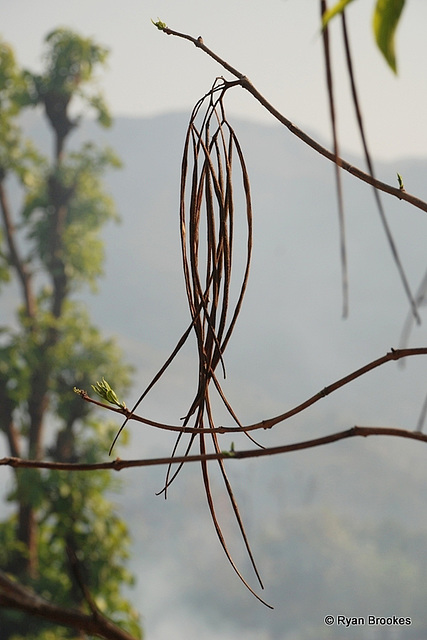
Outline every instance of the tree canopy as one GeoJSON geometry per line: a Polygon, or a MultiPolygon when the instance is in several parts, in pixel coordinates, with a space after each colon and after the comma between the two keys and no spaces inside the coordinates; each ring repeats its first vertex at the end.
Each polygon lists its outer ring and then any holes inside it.
{"type": "MultiPolygon", "coordinates": [[[[119,219],[112,198],[103,188],[102,178],[106,171],[121,166],[111,149],[98,149],[88,141],[79,150],[67,151],[68,138],[86,113],[94,112],[101,126],[110,126],[111,118],[101,93],[94,91],[95,72],[106,62],[108,50],[68,29],[57,29],[45,38],[44,72],[39,75],[19,67],[12,48],[3,41],[0,46],[0,201],[2,224],[0,275],[5,296],[14,282],[19,285],[20,299],[13,324],[1,327],[0,360],[0,426],[11,456],[54,460],[95,462],[101,459],[113,436],[111,423],[98,419],[73,391],[73,387],[87,387],[101,377],[113,378],[119,391],[129,386],[131,368],[125,364],[114,340],[103,336],[76,295],[85,286],[94,289],[103,270],[103,244],[99,233],[108,221],[119,219]],[[52,157],[45,156],[22,134],[19,116],[29,107],[41,107],[54,140],[52,157]],[[21,207],[16,207],[8,195],[11,180],[19,181],[22,197],[21,207]]],[[[140,638],[139,618],[121,592],[121,587],[134,581],[126,566],[129,549],[129,533],[107,493],[119,489],[107,471],[80,475],[69,472],[14,469],[9,499],[14,514],[0,524],[0,559],[3,583],[0,587],[0,624],[3,638],[42,640],[75,637],[75,631],[39,619],[34,620],[13,609],[13,589],[6,576],[10,576],[62,609],[67,620],[67,611],[77,610],[88,616],[96,612],[101,622],[98,628],[108,627],[106,615],[115,621],[106,637],[128,637],[125,630],[140,638]]],[[[26,612],[34,613],[36,607],[27,606],[26,612]]]]}

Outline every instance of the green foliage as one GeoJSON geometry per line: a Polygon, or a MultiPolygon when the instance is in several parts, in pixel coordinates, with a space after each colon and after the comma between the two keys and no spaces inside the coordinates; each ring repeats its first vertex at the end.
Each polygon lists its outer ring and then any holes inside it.
{"type": "Polygon", "coordinates": [[[322,21],[322,26],[325,27],[329,22],[333,18],[337,15],[343,12],[344,10],[353,0],[339,0],[334,6],[329,9],[323,14],[322,21]]]}
{"type": "Polygon", "coordinates": [[[26,82],[23,74],[19,69],[15,57],[14,52],[10,45],[4,41],[0,41],[0,94],[1,114],[3,119],[7,115],[16,115],[19,110],[19,102],[15,97],[25,90],[26,82]]]}
{"type": "Polygon", "coordinates": [[[51,98],[55,97],[58,103],[68,107],[69,100],[73,97],[79,98],[94,109],[97,115],[98,121],[102,126],[111,126],[112,119],[102,95],[98,93],[94,93],[90,90],[94,82],[94,70],[101,65],[105,65],[108,55],[108,49],[95,43],[89,38],[83,38],[69,29],[60,28],[49,33],[45,39],[46,45],[45,58],[45,72],[39,76],[28,71],[24,71],[25,87],[17,94],[17,100],[21,106],[35,105],[41,103],[46,105],[51,98]]]}
{"type": "MultiPolygon", "coordinates": [[[[2,229],[0,229],[0,287],[2,283],[9,282],[11,278],[9,269],[8,264],[8,255],[3,249],[4,244],[3,233],[2,229]]],[[[0,330],[1,332],[1,327],[0,330]]]]}
{"type": "Polygon", "coordinates": [[[17,540],[16,533],[16,516],[14,516],[1,523],[0,528],[0,565],[3,567],[7,566],[11,555],[17,553],[25,555],[26,551],[26,547],[21,541],[17,540]]]}
{"type": "Polygon", "coordinates": [[[159,19],[157,20],[159,21],[155,22],[151,19],[152,24],[157,27],[157,29],[161,30],[162,31],[166,29],[167,29],[167,25],[159,19]]]}
{"type": "Polygon", "coordinates": [[[34,172],[41,159],[31,143],[22,141],[21,132],[14,119],[19,113],[21,107],[19,97],[26,89],[26,82],[24,73],[18,68],[12,48],[0,39],[0,173],[0,177],[11,171],[23,182],[30,179],[30,174],[34,172]]]}
{"type": "MultiPolygon", "coordinates": [[[[42,474],[40,480],[31,484],[30,473],[19,488],[25,491],[26,498],[38,506],[38,516],[41,523],[38,544],[41,571],[39,577],[30,581],[29,585],[43,597],[60,605],[88,609],[69,563],[69,549],[74,549],[86,584],[99,610],[136,637],[141,637],[137,615],[120,591],[123,585],[133,585],[133,576],[123,567],[128,558],[129,536],[125,523],[117,516],[113,503],[103,496],[115,488],[110,473],[103,471],[78,474],[72,472],[50,471],[42,474]]],[[[11,518],[0,526],[0,557],[2,564],[8,560],[3,550],[11,550],[17,544],[14,535],[15,518],[11,518]]],[[[102,450],[97,439],[97,453],[90,447],[87,461],[102,460],[102,450]]],[[[75,635],[70,631],[62,631],[62,635],[52,637],[71,638],[75,635]]],[[[48,631],[44,630],[40,634],[34,634],[34,640],[42,640],[48,631]]],[[[111,436],[115,428],[114,424],[104,431],[105,436],[111,436]]],[[[20,629],[20,622],[15,621],[16,631],[20,629]]],[[[18,633],[16,639],[29,637],[18,633]]]]}
{"type": "MultiPolygon", "coordinates": [[[[117,388],[123,391],[129,386],[132,368],[123,364],[120,352],[114,340],[103,338],[97,328],[90,325],[85,309],[77,303],[68,303],[67,308],[61,321],[63,336],[62,340],[56,346],[54,354],[55,363],[58,368],[52,387],[56,413],[64,419],[69,415],[85,417],[90,407],[73,393],[73,387],[89,388],[92,381],[102,374],[114,379],[117,388]]],[[[108,442],[107,436],[103,442],[108,442]]]]}
{"type": "Polygon", "coordinates": [[[391,69],[396,73],[397,69],[396,65],[395,44],[395,34],[405,2],[405,0],[377,0],[373,18],[373,26],[376,42],[391,69]]]}
{"type": "Polygon", "coordinates": [[[52,172],[48,170],[39,176],[27,190],[23,212],[27,238],[36,249],[42,268],[49,271],[51,267],[52,247],[52,238],[51,229],[55,211],[52,202],[52,196],[59,194],[68,206],[68,214],[66,218],[62,239],[63,248],[62,255],[65,271],[74,289],[86,283],[90,284],[92,289],[96,289],[96,279],[101,275],[104,258],[102,243],[99,238],[99,231],[108,220],[119,220],[112,198],[103,189],[101,177],[107,168],[120,168],[120,162],[111,149],[98,150],[93,145],[88,143],[78,152],[70,153],[61,165],[52,172]]]}
{"type": "Polygon", "coordinates": [[[10,640],[78,640],[75,635],[76,634],[71,635],[69,630],[62,628],[56,628],[54,631],[50,630],[39,631],[41,632],[36,634],[30,633],[32,634],[25,633],[25,637],[21,635],[13,635],[10,640]]]}
{"type": "MultiPolygon", "coordinates": [[[[136,635],[136,615],[119,591],[124,584],[133,585],[133,576],[123,567],[128,557],[129,537],[126,525],[117,515],[111,501],[105,498],[104,494],[113,488],[111,476],[108,472],[90,472],[86,474],[76,474],[69,472],[50,471],[43,479],[43,488],[45,496],[45,506],[41,513],[44,524],[39,543],[40,561],[47,567],[37,585],[38,591],[49,595],[49,599],[55,598],[56,603],[65,605],[69,603],[71,591],[76,605],[83,604],[83,594],[77,589],[68,565],[67,545],[74,549],[83,572],[85,583],[94,601],[103,614],[108,615],[136,635]],[[62,580],[58,580],[58,567],[62,580]]],[[[103,459],[98,445],[97,460],[103,459]]],[[[110,427],[109,433],[115,429],[110,427]]]]}
{"type": "Polygon", "coordinates": [[[50,88],[73,92],[75,88],[91,80],[94,66],[105,63],[109,50],[98,45],[90,38],[83,38],[72,31],[64,28],[58,28],[49,33],[44,40],[48,46],[45,56],[47,72],[44,77],[46,86],[50,88]]]}
{"type": "MultiPolygon", "coordinates": [[[[396,73],[397,69],[395,49],[395,33],[405,4],[405,0],[376,0],[373,16],[373,29],[376,42],[386,61],[392,70],[396,73]]],[[[322,26],[325,27],[329,22],[333,18],[344,11],[345,9],[353,0],[339,0],[336,4],[325,12],[322,19],[322,26]]]]}
{"type": "Polygon", "coordinates": [[[126,406],[124,402],[120,402],[115,391],[111,387],[107,381],[103,377],[101,382],[97,381],[96,385],[91,385],[93,390],[104,400],[109,403],[117,406],[126,410],[126,406]]]}
{"type": "Polygon", "coordinates": [[[403,191],[405,190],[404,184],[402,176],[398,173],[397,174],[397,178],[399,186],[399,189],[403,191]]]}
{"type": "MultiPolygon", "coordinates": [[[[92,463],[104,460],[118,426],[95,417],[93,407],[73,392],[73,387],[89,388],[93,380],[112,379],[119,394],[129,387],[131,368],[124,363],[116,341],[103,337],[98,328],[93,325],[84,306],[73,295],[85,285],[94,289],[102,272],[104,255],[100,232],[107,221],[119,219],[113,201],[105,191],[101,180],[106,170],[119,167],[121,163],[111,149],[98,149],[88,142],[79,150],[67,154],[64,142],[71,128],[78,124],[69,118],[69,104],[74,97],[96,110],[101,125],[110,125],[110,116],[101,95],[90,91],[96,68],[105,62],[108,50],[65,29],[57,29],[46,37],[45,71],[40,75],[18,69],[12,49],[0,42],[0,184],[7,204],[0,209],[8,233],[0,232],[0,281],[27,274],[27,294],[32,300],[30,308],[25,297],[16,312],[16,322],[10,327],[0,327],[0,429],[9,444],[14,442],[22,457],[37,456],[53,460],[92,463]],[[57,146],[54,159],[43,158],[23,136],[16,120],[24,108],[40,104],[44,109],[57,146]],[[10,210],[5,180],[9,174],[19,178],[23,203],[19,216],[10,210]],[[11,258],[11,234],[17,256],[11,258]]],[[[122,585],[131,585],[134,580],[126,568],[129,550],[129,533],[108,496],[118,487],[108,472],[79,473],[17,469],[7,498],[17,511],[0,525],[0,566],[54,604],[90,611],[75,571],[79,571],[89,594],[100,610],[137,638],[141,635],[137,614],[121,593],[122,585]],[[19,523],[25,510],[34,516],[24,531],[19,523]],[[36,535],[36,554],[29,543],[29,526],[36,535]]],[[[45,640],[77,638],[77,632],[34,619],[28,636],[28,619],[18,612],[0,608],[1,640],[45,640]]]]}

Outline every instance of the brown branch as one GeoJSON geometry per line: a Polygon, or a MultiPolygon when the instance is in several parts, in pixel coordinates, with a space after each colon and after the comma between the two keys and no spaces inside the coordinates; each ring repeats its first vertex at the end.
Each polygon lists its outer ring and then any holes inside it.
{"type": "Polygon", "coordinates": [[[37,595],[29,589],[11,579],[7,574],[0,570],[0,606],[19,610],[31,615],[37,616],[54,623],[69,627],[109,640],[135,640],[134,636],[120,628],[100,613],[88,615],[77,610],[60,607],[37,595]]]}
{"type": "Polygon", "coordinates": [[[376,368],[392,360],[398,360],[406,357],[418,355],[427,355],[427,347],[420,347],[420,348],[392,350],[385,355],[367,364],[323,389],[319,392],[304,402],[290,410],[273,418],[245,427],[245,430],[251,430],[257,428],[261,425],[266,429],[270,428],[279,423],[303,411],[326,396],[376,368]]]}
{"type": "Polygon", "coordinates": [[[317,447],[353,437],[383,436],[398,437],[416,440],[427,443],[427,435],[418,431],[414,431],[392,427],[355,426],[349,429],[317,438],[279,446],[260,449],[222,451],[211,453],[157,458],[137,459],[123,459],[117,458],[112,462],[92,463],[64,463],[23,459],[8,457],[0,458],[0,466],[10,466],[16,468],[27,468],[52,469],[62,471],[78,471],[111,470],[119,471],[128,468],[169,465],[174,464],[184,464],[192,462],[206,462],[215,460],[234,459],[243,459],[275,455],[317,447]]]}
{"type": "Polygon", "coordinates": [[[5,232],[11,263],[15,270],[20,281],[25,302],[26,313],[29,318],[35,317],[36,307],[35,298],[31,286],[31,275],[24,260],[20,257],[17,246],[15,242],[15,229],[12,221],[12,217],[9,206],[4,187],[3,179],[0,179],[0,208],[2,215],[5,232]]]}
{"type": "Polygon", "coordinates": [[[0,428],[5,434],[8,442],[10,455],[12,456],[21,457],[20,434],[13,420],[13,414],[15,407],[15,403],[9,396],[6,387],[6,379],[3,377],[0,381],[0,428]]]}
{"type": "Polygon", "coordinates": [[[74,541],[71,534],[67,537],[66,550],[71,571],[74,578],[83,596],[89,607],[89,609],[96,618],[99,615],[100,611],[89,590],[83,578],[83,573],[74,546],[74,541]]]}
{"type": "MultiPolygon", "coordinates": [[[[203,427],[206,433],[213,432],[224,434],[248,432],[260,429],[268,429],[303,411],[323,398],[376,368],[390,361],[397,361],[407,357],[422,355],[427,355],[427,347],[403,349],[392,349],[385,355],[363,366],[324,388],[303,402],[284,413],[272,418],[263,420],[250,425],[233,427],[203,427]]],[[[90,398],[84,390],[77,391],[84,400],[95,405],[122,415],[129,419],[164,430],[193,434],[200,433],[200,429],[196,427],[170,425],[154,421],[135,414],[130,410],[122,408],[117,408],[90,398]]]]}
{"type": "Polygon", "coordinates": [[[167,35],[176,36],[190,41],[238,79],[238,84],[248,91],[271,115],[288,128],[288,130],[310,147],[329,160],[335,163],[338,163],[340,167],[357,178],[388,194],[392,195],[400,200],[404,200],[427,213],[427,202],[396,187],[394,187],[375,178],[356,167],[352,165],[341,157],[336,157],[335,154],[324,147],[295,125],[276,109],[256,88],[246,76],[221,58],[205,45],[201,37],[195,38],[166,27],[162,29],[167,35]]]}
{"type": "Polygon", "coordinates": [[[12,420],[6,424],[4,429],[8,443],[10,452],[12,456],[20,456],[21,447],[20,444],[20,434],[13,420],[12,420]]]}
{"type": "MultiPolygon", "coordinates": [[[[343,319],[348,317],[349,298],[348,293],[348,271],[346,242],[345,223],[344,200],[341,176],[340,165],[337,160],[339,157],[339,149],[337,125],[332,69],[330,49],[329,30],[328,24],[322,31],[323,46],[325,63],[326,79],[328,93],[330,117],[332,129],[333,144],[333,148],[335,159],[335,177],[337,197],[340,246],[341,266],[342,292],[343,300],[343,319]]],[[[326,0],[320,0],[320,7],[322,20],[327,8],[327,4],[326,0]]]]}
{"type": "MultiPolygon", "coordinates": [[[[345,53],[353,103],[354,107],[366,163],[370,176],[375,180],[374,167],[368,147],[363,121],[362,114],[357,92],[348,32],[346,23],[345,12],[342,12],[341,19],[345,53]]],[[[418,312],[416,299],[414,300],[411,289],[402,264],[386,215],[379,193],[374,187],[373,192],[377,207],[386,237],[403,286],[410,305],[412,314],[417,323],[420,324],[421,320],[418,312]]]]}

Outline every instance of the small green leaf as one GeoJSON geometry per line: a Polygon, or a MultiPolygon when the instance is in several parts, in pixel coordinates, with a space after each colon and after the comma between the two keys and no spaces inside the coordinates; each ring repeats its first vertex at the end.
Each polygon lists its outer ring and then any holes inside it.
{"type": "Polygon", "coordinates": [[[105,400],[109,403],[117,406],[121,408],[126,409],[126,403],[120,402],[115,392],[103,377],[101,382],[97,381],[96,385],[91,385],[93,389],[101,399],[105,400]]]}
{"type": "Polygon", "coordinates": [[[401,15],[406,0],[377,0],[373,18],[373,28],[377,44],[391,69],[396,73],[397,71],[395,49],[395,34],[401,15]]]}
{"type": "Polygon", "coordinates": [[[159,19],[157,20],[159,21],[155,22],[151,19],[151,21],[153,24],[155,26],[160,30],[162,31],[166,29],[167,29],[167,25],[159,19]]]}
{"type": "Polygon", "coordinates": [[[402,191],[405,191],[405,189],[402,176],[398,173],[397,172],[397,177],[399,185],[399,189],[402,191]]]}
{"type": "Polygon", "coordinates": [[[329,9],[323,14],[322,21],[322,28],[326,27],[330,20],[340,13],[342,13],[348,4],[354,0],[339,0],[334,6],[329,9]]]}
{"type": "Polygon", "coordinates": [[[83,397],[87,394],[86,393],[84,390],[80,389],[75,386],[73,388],[74,393],[75,393],[83,397]]]}
{"type": "Polygon", "coordinates": [[[231,442],[230,449],[228,450],[222,450],[221,453],[224,457],[234,457],[235,453],[234,442],[231,442]]]}

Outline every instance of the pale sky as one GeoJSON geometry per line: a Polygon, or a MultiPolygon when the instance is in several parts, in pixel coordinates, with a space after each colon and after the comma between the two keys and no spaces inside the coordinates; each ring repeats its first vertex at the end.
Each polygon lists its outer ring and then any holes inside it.
{"type": "MultiPolygon", "coordinates": [[[[148,116],[179,110],[188,110],[209,88],[216,76],[224,71],[190,43],[164,35],[151,24],[150,19],[160,19],[176,30],[203,37],[206,44],[248,76],[266,98],[299,127],[313,132],[329,142],[330,134],[319,33],[318,0],[165,0],[124,0],[112,2],[105,0],[0,0],[1,14],[0,33],[13,46],[21,64],[35,70],[40,63],[42,37],[58,26],[71,27],[86,36],[91,36],[111,49],[110,64],[100,81],[114,115],[148,116]]],[[[397,36],[399,76],[393,76],[373,44],[371,18],[374,0],[357,0],[348,7],[347,15],[365,121],[374,155],[378,160],[427,155],[427,41],[424,34],[427,21],[427,2],[423,0],[408,0],[397,36]]],[[[338,114],[343,148],[349,152],[360,152],[360,147],[342,63],[341,33],[338,22],[332,32],[339,106],[338,114]]],[[[272,118],[242,89],[236,88],[230,98],[229,113],[248,119],[273,123],[272,118]]]]}

